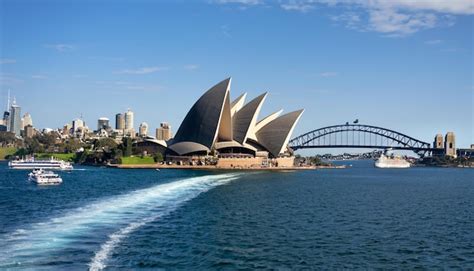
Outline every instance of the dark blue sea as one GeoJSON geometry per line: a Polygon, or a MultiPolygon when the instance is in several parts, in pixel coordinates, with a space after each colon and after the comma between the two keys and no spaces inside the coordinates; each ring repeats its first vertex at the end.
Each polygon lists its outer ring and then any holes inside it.
{"type": "Polygon", "coordinates": [[[0,270],[94,270],[169,269],[194,270],[277,269],[281,270],[324,269],[474,269],[474,170],[447,168],[374,169],[371,161],[352,161],[353,168],[290,172],[222,172],[163,170],[126,170],[77,166],[73,172],[60,172],[64,182],[61,186],[39,187],[27,181],[27,171],[9,170],[6,163],[0,163],[0,270]]]}

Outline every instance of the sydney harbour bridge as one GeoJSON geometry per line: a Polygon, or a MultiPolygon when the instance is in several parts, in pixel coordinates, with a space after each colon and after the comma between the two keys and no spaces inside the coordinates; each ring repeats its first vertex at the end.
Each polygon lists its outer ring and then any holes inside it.
{"type": "Polygon", "coordinates": [[[346,124],[329,126],[317,129],[296,137],[289,141],[289,147],[294,150],[302,149],[321,148],[364,148],[381,149],[410,150],[423,157],[434,150],[429,143],[419,140],[405,134],[392,130],[380,127],[355,123],[351,124],[347,123],[346,124]]]}

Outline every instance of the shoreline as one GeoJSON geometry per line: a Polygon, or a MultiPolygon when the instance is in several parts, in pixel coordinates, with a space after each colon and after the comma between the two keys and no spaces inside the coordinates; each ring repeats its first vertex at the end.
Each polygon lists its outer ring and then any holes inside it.
{"type": "Polygon", "coordinates": [[[111,168],[128,169],[176,169],[199,170],[223,170],[227,171],[231,170],[242,171],[288,171],[305,170],[328,169],[343,169],[347,167],[342,165],[334,166],[322,166],[288,167],[250,167],[246,168],[240,167],[220,167],[208,165],[206,166],[178,165],[149,164],[135,164],[131,165],[117,164],[110,164],[106,166],[111,168]]]}

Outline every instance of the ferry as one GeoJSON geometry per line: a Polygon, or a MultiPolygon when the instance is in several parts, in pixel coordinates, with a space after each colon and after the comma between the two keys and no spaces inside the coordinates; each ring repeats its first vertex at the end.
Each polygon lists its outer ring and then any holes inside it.
{"type": "Polygon", "coordinates": [[[410,167],[410,163],[401,157],[393,155],[388,155],[387,152],[385,154],[381,154],[380,158],[375,161],[375,167],[380,168],[408,168],[410,167]]]}
{"type": "Polygon", "coordinates": [[[36,169],[34,170],[29,175],[29,180],[34,182],[39,185],[57,185],[62,183],[63,182],[61,177],[57,174],[51,171],[45,171],[42,169],[36,169]]]}
{"type": "Polygon", "coordinates": [[[66,162],[61,160],[54,159],[52,156],[51,159],[47,160],[35,160],[34,158],[14,160],[9,162],[8,166],[12,169],[47,169],[66,170],[70,170],[74,169],[70,162],[66,162]]]}

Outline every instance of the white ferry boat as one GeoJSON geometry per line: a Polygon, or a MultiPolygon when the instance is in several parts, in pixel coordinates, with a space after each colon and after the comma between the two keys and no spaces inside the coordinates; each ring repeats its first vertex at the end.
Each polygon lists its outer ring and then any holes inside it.
{"type": "Polygon", "coordinates": [[[57,185],[62,183],[63,182],[61,177],[57,174],[51,171],[45,171],[42,169],[36,169],[34,170],[29,175],[29,180],[34,182],[39,185],[57,185]]]}
{"type": "Polygon", "coordinates": [[[381,154],[380,158],[375,161],[375,167],[380,168],[408,168],[410,167],[410,163],[401,157],[393,155],[394,154],[391,155],[381,154]]]}
{"type": "Polygon", "coordinates": [[[70,170],[74,169],[71,163],[60,160],[54,159],[52,156],[51,159],[47,160],[35,160],[34,158],[26,159],[14,160],[9,162],[9,167],[13,169],[49,169],[66,170],[70,170]]]}

